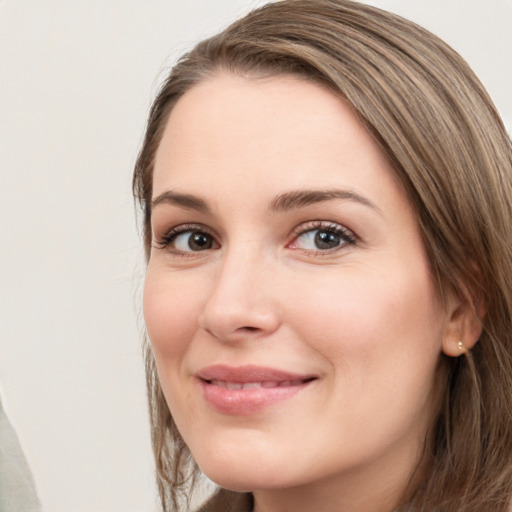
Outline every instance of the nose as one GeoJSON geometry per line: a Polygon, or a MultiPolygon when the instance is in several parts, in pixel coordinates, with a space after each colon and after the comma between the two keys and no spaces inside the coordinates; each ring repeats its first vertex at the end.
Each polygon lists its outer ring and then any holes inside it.
{"type": "Polygon", "coordinates": [[[273,272],[270,265],[254,255],[243,255],[239,253],[228,256],[220,263],[213,278],[208,296],[199,319],[199,326],[214,337],[224,342],[238,342],[243,340],[262,339],[276,331],[280,324],[280,317],[273,272]]]}

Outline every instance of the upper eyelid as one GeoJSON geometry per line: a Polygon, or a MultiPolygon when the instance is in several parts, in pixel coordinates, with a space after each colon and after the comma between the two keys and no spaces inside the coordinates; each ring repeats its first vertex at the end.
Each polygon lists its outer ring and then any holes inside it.
{"type": "Polygon", "coordinates": [[[174,239],[175,237],[184,233],[191,232],[195,231],[202,232],[210,236],[218,243],[218,238],[215,234],[212,229],[205,225],[198,223],[182,223],[164,230],[159,236],[156,236],[155,232],[152,233],[153,242],[159,246],[164,247],[171,243],[171,239],[174,239]]]}
{"type": "Polygon", "coordinates": [[[314,220],[312,221],[307,221],[296,226],[292,231],[292,235],[298,236],[312,230],[321,229],[335,229],[343,232],[357,238],[357,236],[354,231],[348,228],[342,224],[334,221],[322,220],[314,220]]]}
{"type": "MultiPolygon", "coordinates": [[[[342,224],[331,220],[325,220],[315,219],[299,223],[293,228],[291,234],[299,234],[309,230],[333,227],[353,234],[353,231],[342,224]]],[[[164,230],[164,236],[171,232],[184,232],[196,229],[199,231],[204,231],[208,234],[215,236],[215,230],[202,223],[196,222],[192,222],[181,223],[164,230]]],[[[153,235],[155,235],[155,231],[153,228],[153,235]]]]}
{"type": "MultiPolygon", "coordinates": [[[[165,236],[171,233],[180,233],[190,231],[203,231],[208,234],[214,235],[213,230],[204,224],[192,222],[193,223],[181,223],[162,230],[162,236],[165,236]]],[[[155,230],[153,230],[153,234],[155,237],[155,230]]]]}

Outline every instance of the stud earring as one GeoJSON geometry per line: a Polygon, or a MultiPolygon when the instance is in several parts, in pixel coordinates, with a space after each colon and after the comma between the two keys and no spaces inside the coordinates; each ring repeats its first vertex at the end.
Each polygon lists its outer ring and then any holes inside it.
{"type": "Polygon", "coordinates": [[[465,348],[461,340],[459,340],[457,346],[458,344],[458,347],[460,351],[464,351],[465,349],[465,348]]]}

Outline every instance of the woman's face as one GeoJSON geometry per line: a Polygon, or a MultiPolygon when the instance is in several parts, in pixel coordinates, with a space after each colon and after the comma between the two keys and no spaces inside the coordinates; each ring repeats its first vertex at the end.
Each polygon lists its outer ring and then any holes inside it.
{"type": "Polygon", "coordinates": [[[372,475],[380,481],[404,482],[418,461],[435,407],[434,385],[447,318],[437,298],[414,210],[392,173],[382,152],[345,103],[318,85],[290,76],[256,79],[218,75],[198,85],[184,95],[172,111],[155,160],[152,218],[153,243],[145,282],[144,313],[163,391],[177,426],[202,470],[220,485],[237,490],[278,490],[331,482],[355,482],[358,475],[372,475]]]}

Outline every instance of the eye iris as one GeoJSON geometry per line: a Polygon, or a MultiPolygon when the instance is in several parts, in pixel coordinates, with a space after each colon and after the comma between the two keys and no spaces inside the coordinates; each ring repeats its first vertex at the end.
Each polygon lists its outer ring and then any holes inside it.
{"type": "Polygon", "coordinates": [[[318,231],[315,236],[315,244],[318,249],[328,249],[333,248],[339,246],[340,242],[340,235],[329,231],[318,231]]]}
{"type": "Polygon", "coordinates": [[[206,234],[199,232],[195,232],[190,235],[188,242],[188,245],[191,250],[197,251],[210,249],[212,246],[212,237],[206,234]]]}

